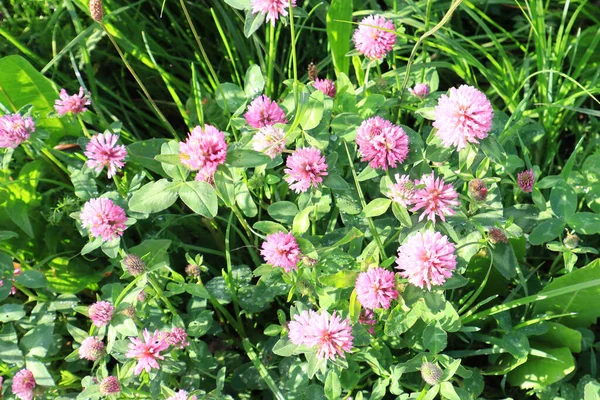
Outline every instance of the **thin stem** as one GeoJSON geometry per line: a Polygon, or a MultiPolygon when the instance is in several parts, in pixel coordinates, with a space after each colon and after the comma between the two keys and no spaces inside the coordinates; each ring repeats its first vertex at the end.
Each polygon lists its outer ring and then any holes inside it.
{"type": "MultiPolygon", "coordinates": [[[[349,151],[348,146],[346,141],[344,141],[345,150],[347,155],[357,191],[361,204],[363,211],[366,207],[366,202],[355,171],[353,161],[349,151]]],[[[378,246],[382,259],[387,259],[384,248],[383,243],[379,235],[371,218],[367,216],[367,220],[372,234],[378,246]]]]}
{"type": "Polygon", "coordinates": [[[296,46],[296,38],[295,33],[294,16],[293,5],[292,0],[288,0],[289,10],[289,16],[290,26],[292,54],[293,71],[294,83],[298,82],[297,69],[296,46]]]}
{"type": "Polygon", "coordinates": [[[265,366],[257,355],[248,339],[244,338],[242,342],[244,349],[257,370],[258,370],[259,374],[263,380],[267,385],[277,400],[285,400],[285,398],[279,389],[265,366]]]}
{"type": "Polygon", "coordinates": [[[158,297],[163,301],[169,310],[174,316],[179,314],[178,313],[177,311],[171,303],[166,297],[162,289],[159,285],[155,278],[148,274],[148,280],[151,285],[153,288],[157,293],[158,297]]]}
{"type": "Polygon", "coordinates": [[[273,76],[275,65],[275,56],[276,58],[275,50],[275,27],[267,23],[268,37],[269,47],[268,51],[267,74],[267,83],[269,90],[269,94],[272,98],[275,95],[274,90],[275,86],[273,80],[273,76]]]}
{"type": "Polygon", "coordinates": [[[140,79],[137,74],[129,63],[126,59],[122,51],[117,43],[110,33],[109,33],[104,24],[100,22],[102,27],[117,51],[124,64],[134,78],[137,83],[152,106],[154,110],[159,117],[171,133],[175,139],[180,139],[177,133],[160,110],[155,102],[140,79]]]}
{"type": "Polygon", "coordinates": [[[231,260],[230,243],[230,237],[231,229],[233,218],[234,213],[230,213],[227,225],[225,237],[225,254],[227,270],[227,284],[229,287],[231,293],[235,311],[241,326],[241,321],[239,320],[240,314],[239,304],[238,306],[237,292],[233,281],[232,264],[231,260]]]}

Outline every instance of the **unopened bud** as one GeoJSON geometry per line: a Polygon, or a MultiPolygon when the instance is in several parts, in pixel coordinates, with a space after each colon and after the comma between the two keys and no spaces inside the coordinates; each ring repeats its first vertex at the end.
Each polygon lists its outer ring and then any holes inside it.
{"type": "Polygon", "coordinates": [[[300,280],[296,283],[296,287],[298,292],[301,296],[305,296],[307,297],[313,294],[314,290],[314,286],[307,280],[300,280]]]}
{"type": "Polygon", "coordinates": [[[311,268],[315,266],[317,264],[318,260],[307,256],[304,256],[302,259],[302,263],[307,267],[311,268]]]}
{"type": "Polygon", "coordinates": [[[137,298],[139,302],[144,302],[146,299],[146,293],[143,291],[142,291],[138,294],[137,298]]]}
{"type": "Polygon", "coordinates": [[[145,263],[141,259],[141,258],[136,255],[132,254],[128,254],[123,261],[124,264],[127,270],[132,276],[136,276],[140,275],[145,271],[146,267],[145,263]]]}
{"type": "Polygon", "coordinates": [[[576,248],[578,245],[580,239],[576,234],[572,233],[567,233],[566,237],[564,238],[563,243],[567,248],[571,250],[576,248]]]}
{"type": "Polygon", "coordinates": [[[107,376],[109,377],[104,378],[100,384],[99,390],[101,395],[105,396],[112,395],[120,393],[120,385],[117,377],[111,376],[107,376]]]}
{"type": "Polygon", "coordinates": [[[185,271],[188,276],[197,278],[198,277],[200,276],[201,272],[201,270],[199,266],[192,264],[190,264],[186,266],[185,271]]]}
{"type": "Polygon", "coordinates": [[[487,197],[488,191],[484,181],[480,179],[474,179],[469,182],[468,188],[469,186],[469,192],[472,198],[478,201],[485,201],[487,197]]]}
{"type": "Polygon", "coordinates": [[[491,242],[495,244],[496,243],[502,242],[503,243],[507,243],[507,238],[505,234],[501,229],[494,227],[495,228],[491,228],[488,232],[488,237],[491,242]]]}
{"type": "Polygon", "coordinates": [[[90,0],[89,3],[89,8],[90,14],[92,18],[93,19],[98,22],[101,22],[103,18],[104,13],[103,10],[103,5],[102,0],[90,0]]]}
{"type": "Polygon", "coordinates": [[[135,308],[132,306],[130,305],[121,311],[121,314],[133,319],[135,316],[135,312],[136,314],[135,308]]]}
{"type": "Polygon", "coordinates": [[[424,362],[421,367],[421,375],[423,380],[427,383],[433,386],[439,383],[442,377],[442,371],[437,365],[430,362],[424,362]]]}

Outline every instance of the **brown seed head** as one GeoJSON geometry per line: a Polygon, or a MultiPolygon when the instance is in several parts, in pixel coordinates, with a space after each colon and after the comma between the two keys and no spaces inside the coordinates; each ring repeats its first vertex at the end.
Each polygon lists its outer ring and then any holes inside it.
{"type": "Polygon", "coordinates": [[[104,14],[103,9],[103,5],[102,0],[90,0],[89,3],[89,9],[92,19],[93,19],[98,22],[101,22],[103,18],[104,14]]]}

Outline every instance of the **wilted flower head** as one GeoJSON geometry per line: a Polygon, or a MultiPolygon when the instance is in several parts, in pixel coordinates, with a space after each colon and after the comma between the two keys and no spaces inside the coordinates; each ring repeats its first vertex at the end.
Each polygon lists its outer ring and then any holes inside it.
{"type": "Polygon", "coordinates": [[[113,376],[108,376],[101,381],[99,390],[101,395],[106,396],[120,393],[120,386],[118,378],[113,376]]]}
{"type": "Polygon", "coordinates": [[[80,86],[79,93],[70,96],[65,89],[61,89],[60,94],[60,99],[55,100],[55,109],[58,114],[62,116],[69,113],[76,114],[84,112],[88,110],[86,106],[92,104],[88,94],[83,87],[80,86]]]}
{"type": "Polygon", "coordinates": [[[408,89],[410,93],[416,97],[421,98],[423,98],[430,94],[430,89],[428,85],[424,83],[419,83],[414,86],[414,88],[412,88],[408,89]]]}
{"type": "Polygon", "coordinates": [[[485,201],[487,197],[488,190],[484,181],[480,179],[474,179],[469,182],[468,186],[471,197],[477,201],[485,201]]]}
{"type": "Polygon", "coordinates": [[[423,233],[419,232],[409,238],[398,250],[398,256],[396,260],[401,277],[407,278],[410,283],[421,288],[427,287],[429,291],[433,285],[442,285],[448,278],[452,276],[452,272],[456,267],[456,258],[454,245],[450,243],[447,237],[437,232],[427,231],[423,233]]]}
{"type": "Polygon", "coordinates": [[[121,313],[122,314],[128,317],[133,319],[135,316],[136,312],[135,307],[134,307],[131,305],[129,305],[122,310],[121,313]]]}
{"type": "Polygon", "coordinates": [[[390,307],[390,302],[398,297],[398,292],[395,287],[395,280],[393,272],[377,267],[368,270],[359,274],[356,280],[355,288],[358,300],[364,308],[371,310],[381,308],[386,309],[390,307]]]}
{"type": "Polygon", "coordinates": [[[88,314],[92,322],[95,326],[100,327],[107,325],[111,321],[113,314],[114,310],[114,306],[110,302],[106,301],[100,301],[91,305],[88,310],[88,314]]]}
{"type": "Polygon", "coordinates": [[[266,126],[259,129],[252,139],[253,143],[253,148],[255,151],[262,152],[274,159],[277,155],[282,153],[286,148],[285,134],[282,128],[271,126],[266,126]]]}
{"type": "Polygon", "coordinates": [[[393,22],[379,15],[370,15],[361,21],[359,27],[354,31],[353,39],[357,50],[362,54],[371,59],[381,59],[392,49],[396,41],[395,27],[393,22]]]}
{"type": "Polygon", "coordinates": [[[284,112],[278,104],[265,95],[263,95],[254,99],[248,107],[248,111],[244,115],[247,122],[252,128],[260,128],[280,123],[288,123],[284,112]]]}
{"type": "Polygon", "coordinates": [[[391,200],[405,207],[407,207],[413,203],[413,199],[415,191],[414,189],[415,187],[414,182],[410,179],[408,175],[403,175],[395,174],[395,182],[389,187],[389,191],[387,195],[391,200]]]}
{"type": "Polygon", "coordinates": [[[35,125],[31,117],[24,117],[19,114],[7,114],[0,117],[0,148],[15,148],[28,139],[35,130],[35,125]]]}
{"type": "Polygon", "coordinates": [[[193,396],[188,399],[188,393],[184,390],[180,390],[177,392],[172,396],[167,399],[168,400],[197,400],[197,396],[193,396]]]}
{"type": "Polygon", "coordinates": [[[468,142],[478,144],[480,140],[486,138],[491,128],[493,115],[492,107],[490,102],[484,94],[475,88],[467,85],[462,85],[457,89],[452,87],[449,92],[449,96],[444,94],[439,99],[434,111],[435,120],[432,125],[439,130],[437,133],[445,147],[450,147],[454,146],[458,150],[465,148],[468,142]]]}
{"type": "Polygon", "coordinates": [[[227,145],[224,134],[213,126],[208,124],[203,127],[197,126],[190,132],[185,142],[180,142],[179,147],[179,154],[181,163],[189,169],[199,171],[195,179],[208,182],[211,182],[218,166],[224,164],[226,160],[227,150],[227,145]]]}
{"type": "Polygon", "coordinates": [[[184,328],[179,327],[175,327],[165,335],[165,339],[168,344],[178,348],[183,349],[191,344],[187,340],[188,335],[184,328]]]}
{"type": "Polygon", "coordinates": [[[334,360],[337,356],[345,357],[345,352],[351,351],[353,347],[353,343],[352,328],[348,319],[342,320],[335,312],[331,315],[324,310],[319,313],[311,310],[308,310],[294,316],[293,320],[288,324],[290,341],[295,344],[316,348],[317,350],[317,357],[334,360]]]}
{"type": "Polygon", "coordinates": [[[328,79],[322,79],[316,78],[316,79],[313,85],[318,90],[322,92],[326,95],[332,98],[334,98],[336,94],[336,88],[334,82],[328,79]]]}
{"type": "Polygon", "coordinates": [[[101,237],[104,241],[108,241],[123,235],[123,231],[127,228],[126,225],[127,218],[123,209],[115,204],[109,198],[98,198],[96,199],[91,199],[85,203],[80,214],[82,226],[87,229],[93,237],[101,237]]]}
{"type": "Polygon", "coordinates": [[[492,243],[500,243],[498,242],[507,243],[507,240],[508,242],[506,235],[501,229],[494,227],[493,227],[489,229],[488,233],[488,237],[492,243]]]}
{"type": "Polygon", "coordinates": [[[375,334],[375,329],[374,327],[377,323],[377,321],[372,310],[363,309],[360,314],[358,322],[365,327],[367,331],[371,334],[375,334]]]}
{"type": "Polygon", "coordinates": [[[142,274],[146,270],[146,266],[140,257],[134,254],[129,254],[124,258],[123,262],[128,272],[133,276],[137,276],[142,274]]]}
{"type": "Polygon", "coordinates": [[[99,340],[97,336],[91,336],[93,337],[88,337],[82,341],[81,345],[78,351],[80,359],[86,359],[90,361],[96,361],[104,355],[105,349],[103,342],[99,340]]]}
{"type": "Polygon", "coordinates": [[[424,362],[421,367],[421,375],[423,380],[428,384],[433,386],[440,383],[443,373],[441,369],[436,364],[429,362],[424,362]]]}
{"type": "MultiPolygon", "coordinates": [[[[266,16],[267,22],[271,22],[272,25],[275,26],[275,21],[278,20],[280,16],[287,16],[288,12],[287,10],[289,5],[288,0],[252,0],[251,2],[252,10],[252,14],[260,13],[259,12],[266,16]]],[[[292,6],[295,7],[296,5],[296,0],[292,0],[292,6]]]]}
{"type": "Polygon", "coordinates": [[[99,172],[105,167],[107,167],[107,176],[110,178],[115,175],[118,170],[122,169],[125,164],[124,160],[127,155],[127,151],[125,145],[117,145],[118,135],[107,132],[94,135],[87,144],[86,149],[84,153],[88,159],[86,163],[88,167],[99,172]]]}
{"type": "Polygon", "coordinates": [[[517,175],[517,180],[519,188],[524,192],[531,193],[535,182],[535,177],[532,169],[530,169],[522,172],[517,175]]]}
{"type": "Polygon", "coordinates": [[[201,273],[201,270],[199,266],[192,264],[188,264],[185,269],[186,274],[191,277],[199,277],[201,273]]]}
{"type": "Polygon", "coordinates": [[[440,177],[436,178],[433,172],[429,175],[425,175],[419,180],[415,182],[418,186],[423,185],[424,187],[416,190],[413,199],[414,206],[411,211],[417,211],[423,208],[423,212],[418,221],[423,220],[425,216],[435,224],[437,215],[441,220],[445,222],[445,216],[454,215],[455,211],[451,208],[459,205],[458,194],[451,184],[445,184],[444,179],[440,177]]]}
{"type": "Polygon", "coordinates": [[[563,240],[563,245],[564,243],[565,247],[571,250],[575,249],[578,246],[580,239],[574,232],[568,232],[563,240]]]}
{"type": "Polygon", "coordinates": [[[375,169],[380,168],[386,170],[389,168],[394,168],[405,160],[409,151],[409,141],[408,137],[402,128],[378,116],[363,121],[357,130],[356,142],[362,157],[362,161],[368,161],[370,167],[375,169]]]}
{"type": "Polygon", "coordinates": [[[165,358],[159,353],[164,350],[165,350],[169,347],[169,343],[161,337],[161,331],[156,330],[152,336],[147,329],[144,329],[143,336],[143,341],[139,338],[130,338],[129,351],[126,353],[126,357],[138,359],[134,371],[135,375],[139,375],[144,370],[149,373],[152,368],[159,369],[160,367],[157,360],[162,360],[165,358]]]}
{"type": "Polygon", "coordinates": [[[18,399],[23,400],[33,400],[33,392],[36,386],[36,382],[34,378],[33,374],[30,370],[26,369],[22,369],[13,377],[12,386],[12,392],[18,399]]]}
{"type": "Polygon", "coordinates": [[[277,232],[267,236],[265,241],[262,245],[261,255],[264,257],[266,262],[271,265],[282,268],[287,272],[297,269],[297,265],[300,260],[301,254],[299,246],[295,238],[292,233],[277,232]]]}
{"type": "Polygon", "coordinates": [[[320,150],[316,148],[302,148],[296,150],[292,155],[287,158],[286,163],[286,169],[283,170],[287,175],[285,179],[293,190],[297,193],[306,192],[311,186],[316,188],[323,180],[323,176],[328,175],[326,161],[320,150]]]}

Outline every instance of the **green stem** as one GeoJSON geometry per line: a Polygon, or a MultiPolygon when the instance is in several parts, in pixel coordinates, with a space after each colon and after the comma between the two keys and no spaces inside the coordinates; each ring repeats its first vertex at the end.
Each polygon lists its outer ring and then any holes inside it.
{"type": "Polygon", "coordinates": [[[263,380],[267,385],[277,400],[285,400],[285,398],[279,389],[265,366],[257,355],[248,339],[244,338],[242,342],[244,349],[257,370],[258,370],[259,374],[263,380]]]}
{"type": "Polygon", "coordinates": [[[158,297],[163,301],[169,310],[174,316],[179,314],[178,313],[177,311],[174,307],[164,294],[163,290],[155,279],[155,278],[148,274],[148,280],[153,288],[157,293],[158,297]]]}
{"type": "Polygon", "coordinates": [[[293,5],[292,0],[288,0],[289,10],[289,16],[290,26],[292,54],[293,71],[294,83],[298,82],[297,69],[296,46],[296,38],[295,33],[294,16],[293,5]]]}
{"type": "Polygon", "coordinates": [[[276,58],[275,49],[275,27],[267,23],[268,36],[269,48],[268,52],[267,73],[267,78],[268,92],[271,97],[275,97],[274,88],[273,76],[275,65],[275,56],[276,58]]]}
{"type": "MultiPolygon", "coordinates": [[[[363,211],[366,207],[366,202],[359,182],[357,176],[352,158],[349,151],[348,146],[346,141],[344,141],[344,144],[349,163],[354,180],[357,191],[361,204],[363,211]]],[[[383,244],[383,243],[379,235],[371,218],[370,217],[366,217],[372,234],[378,246],[382,260],[387,258],[383,244]]]]}
{"type": "Polygon", "coordinates": [[[229,287],[231,293],[234,306],[235,312],[238,317],[238,320],[241,326],[242,324],[240,318],[241,314],[240,313],[237,296],[237,292],[233,281],[232,264],[231,260],[230,243],[230,237],[231,229],[233,218],[234,213],[230,213],[227,225],[225,237],[225,254],[227,270],[227,284],[229,287]]]}

